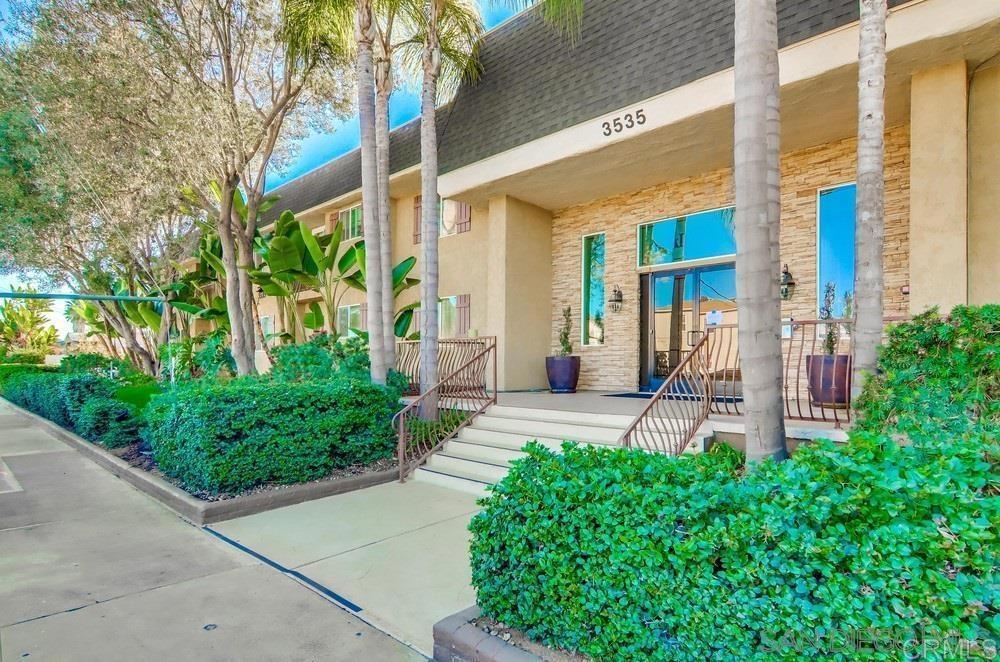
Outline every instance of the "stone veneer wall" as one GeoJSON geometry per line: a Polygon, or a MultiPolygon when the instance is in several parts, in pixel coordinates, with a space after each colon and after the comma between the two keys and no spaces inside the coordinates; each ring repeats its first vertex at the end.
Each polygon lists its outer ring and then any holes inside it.
{"type": "MultiPolygon", "coordinates": [[[[572,306],[574,319],[573,334],[575,352],[582,356],[581,389],[626,390],[637,388],[639,368],[639,273],[637,267],[637,226],[644,223],[733,204],[731,169],[727,168],[558,211],[553,218],[553,266],[552,349],[557,349],[562,308],[572,306]],[[618,283],[625,294],[621,313],[606,312],[605,345],[581,347],[580,330],[582,235],[606,232],[606,291],[618,283]]],[[[781,260],[787,263],[797,283],[793,299],[783,303],[783,316],[801,319],[817,318],[816,227],[818,189],[855,180],[856,140],[851,138],[782,155],[781,260]]],[[[909,126],[890,127],[886,135],[885,168],[886,175],[885,308],[887,315],[905,315],[909,304],[899,289],[908,283],[909,126]]]]}

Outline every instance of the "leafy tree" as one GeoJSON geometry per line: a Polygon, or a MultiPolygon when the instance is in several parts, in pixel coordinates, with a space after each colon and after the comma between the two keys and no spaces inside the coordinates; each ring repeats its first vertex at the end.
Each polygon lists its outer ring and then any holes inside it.
{"type": "MultiPolygon", "coordinates": [[[[57,340],[57,330],[48,322],[46,315],[51,309],[51,301],[37,299],[10,299],[0,305],[0,349],[4,354],[14,352],[36,352],[44,354],[50,350],[57,340]]],[[[33,292],[33,290],[14,290],[20,292],[33,292]]]]}

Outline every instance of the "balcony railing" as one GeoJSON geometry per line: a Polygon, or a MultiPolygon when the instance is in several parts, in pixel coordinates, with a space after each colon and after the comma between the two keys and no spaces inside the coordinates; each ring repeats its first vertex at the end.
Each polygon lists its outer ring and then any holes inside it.
{"type": "MultiPolygon", "coordinates": [[[[477,337],[475,338],[452,338],[439,340],[438,375],[449,375],[488,347],[495,344],[495,337],[477,337]]],[[[409,385],[406,395],[417,395],[420,391],[420,341],[398,341],[396,349],[396,371],[408,377],[409,385]]]]}
{"type": "MultiPolygon", "coordinates": [[[[619,440],[622,446],[676,454],[683,452],[703,421],[711,414],[742,416],[745,412],[738,340],[738,325],[711,325],[698,338],[690,352],[683,357],[619,440]]],[[[828,421],[838,426],[851,421],[851,386],[854,351],[853,319],[814,320],[790,320],[783,324],[781,333],[783,397],[786,420],[828,421]]],[[[903,321],[906,317],[886,318],[887,323],[903,321]]]]}

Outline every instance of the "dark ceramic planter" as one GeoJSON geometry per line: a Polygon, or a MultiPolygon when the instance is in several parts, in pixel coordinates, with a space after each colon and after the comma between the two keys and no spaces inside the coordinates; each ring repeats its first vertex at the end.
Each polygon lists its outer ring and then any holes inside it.
{"type": "Polygon", "coordinates": [[[579,356],[548,356],[546,360],[546,369],[551,392],[556,393],[575,393],[579,379],[581,362],[579,356]]]}
{"type": "Polygon", "coordinates": [[[811,401],[814,405],[825,406],[846,407],[849,402],[851,383],[851,373],[852,363],[850,355],[842,354],[835,355],[813,355],[807,356],[806,368],[811,401]]]}

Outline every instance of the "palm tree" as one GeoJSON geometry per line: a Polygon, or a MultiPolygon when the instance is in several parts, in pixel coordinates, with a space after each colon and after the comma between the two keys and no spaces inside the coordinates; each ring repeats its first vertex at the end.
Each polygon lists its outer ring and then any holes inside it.
{"type": "Polygon", "coordinates": [[[779,259],[778,251],[780,211],[778,38],[775,0],[736,0],[735,23],[735,88],[734,163],[737,298],[739,321],[738,341],[745,402],[746,452],[748,463],[770,458],[783,461],[787,456],[782,400],[782,361],[780,336],[779,259]]]}
{"type": "Polygon", "coordinates": [[[375,31],[373,12],[373,0],[283,0],[286,39],[295,47],[302,50],[323,50],[335,52],[334,46],[345,41],[351,16],[353,18],[358,105],[362,180],[362,211],[365,244],[370,248],[366,252],[364,270],[367,283],[367,300],[369,333],[370,371],[372,381],[382,384],[386,381],[388,367],[385,354],[385,336],[383,332],[381,247],[380,249],[378,166],[376,150],[376,131],[374,53],[375,31]]]}
{"type": "Polygon", "coordinates": [[[440,93],[457,88],[458,81],[477,72],[476,52],[478,41],[483,31],[482,21],[475,3],[471,0],[418,0],[419,11],[414,17],[419,27],[419,60],[422,77],[421,98],[421,196],[422,200],[421,237],[422,251],[420,381],[421,392],[426,392],[438,382],[438,243],[439,235],[438,154],[436,112],[440,93]]]}
{"type": "MultiPolygon", "coordinates": [[[[374,25],[376,41],[375,60],[375,114],[376,158],[378,166],[378,221],[380,257],[383,283],[391,283],[393,265],[389,186],[390,168],[390,156],[389,103],[395,87],[394,75],[395,59],[400,29],[404,28],[404,39],[412,35],[412,22],[408,22],[407,2],[413,0],[376,0],[374,25]]],[[[381,292],[382,304],[382,323],[386,365],[392,368],[395,364],[395,336],[394,332],[395,304],[393,293],[389,287],[383,287],[381,292]]]]}
{"type": "Polygon", "coordinates": [[[886,39],[887,0],[860,0],[859,75],[859,103],[855,269],[855,305],[856,313],[852,391],[855,396],[862,389],[864,378],[876,370],[877,350],[882,333],[884,276],[883,267],[884,221],[884,159],[886,39]]]}

